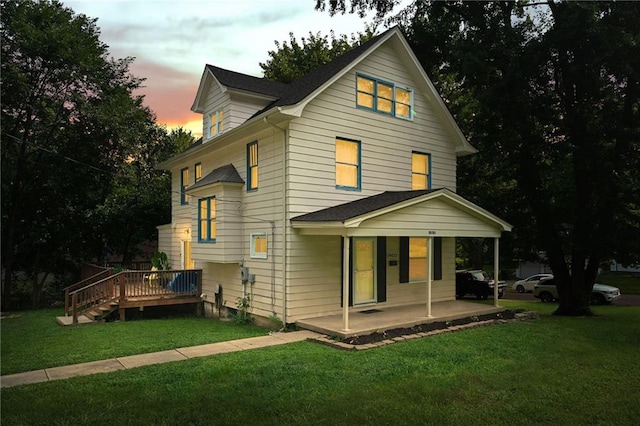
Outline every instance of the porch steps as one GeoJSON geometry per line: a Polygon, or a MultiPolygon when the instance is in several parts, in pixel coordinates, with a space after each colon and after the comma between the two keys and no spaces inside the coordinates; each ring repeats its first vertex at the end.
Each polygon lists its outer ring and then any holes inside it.
{"type": "Polygon", "coordinates": [[[119,306],[117,302],[110,302],[95,307],[91,310],[83,314],[95,322],[101,320],[108,315],[116,310],[119,306]]]}
{"type": "MultiPolygon", "coordinates": [[[[88,311],[82,313],[78,315],[78,325],[87,324],[93,324],[99,322],[108,315],[118,309],[119,305],[117,302],[111,301],[95,307],[88,311]]],[[[63,326],[69,326],[73,325],[73,316],[61,316],[56,318],[56,321],[63,326]]]]}

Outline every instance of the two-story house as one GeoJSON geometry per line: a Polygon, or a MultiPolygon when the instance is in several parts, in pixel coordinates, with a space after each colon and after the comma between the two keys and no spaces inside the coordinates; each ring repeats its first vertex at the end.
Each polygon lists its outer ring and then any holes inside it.
{"type": "Polygon", "coordinates": [[[238,298],[249,294],[252,314],[263,317],[275,316],[287,324],[309,318],[342,314],[344,329],[349,329],[349,312],[422,304],[428,317],[432,303],[455,300],[455,237],[490,237],[497,242],[502,232],[512,229],[509,224],[456,194],[456,158],[477,151],[468,143],[400,31],[394,27],[295,82],[283,84],[206,65],[192,109],[203,116],[203,140],[161,165],[172,173],[172,223],[159,227],[159,245],[175,267],[203,269],[203,299],[210,312],[216,293],[222,291],[222,304],[235,309],[238,298]]]}

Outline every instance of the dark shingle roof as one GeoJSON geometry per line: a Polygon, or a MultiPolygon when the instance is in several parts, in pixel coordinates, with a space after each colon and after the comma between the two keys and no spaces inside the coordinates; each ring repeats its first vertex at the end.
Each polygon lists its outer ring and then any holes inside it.
{"type": "Polygon", "coordinates": [[[187,188],[187,190],[192,190],[207,185],[221,182],[222,183],[239,183],[244,184],[244,181],[239,174],[233,165],[234,164],[229,164],[218,168],[214,170],[206,176],[194,184],[187,188]]]}
{"type": "Polygon", "coordinates": [[[332,61],[310,72],[299,79],[288,84],[266,79],[251,76],[227,70],[210,65],[206,66],[213,74],[220,83],[228,87],[271,96],[277,99],[261,110],[256,112],[250,119],[272,108],[280,106],[293,105],[301,101],[346,67],[368,49],[390,29],[386,32],[375,37],[349,51],[332,61]]]}
{"type": "Polygon", "coordinates": [[[283,92],[287,90],[287,84],[275,81],[243,74],[217,67],[207,64],[206,67],[216,78],[221,84],[227,87],[238,89],[270,96],[277,98],[281,97],[283,92]]]}
{"type": "Polygon", "coordinates": [[[341,222],[378,210],[433,192],[440,190],[438,189],[431,189],[429,190],[397,191],[387,191],[380,194],[317,211],[292,218],[291,221],[302,222],[341,222]]]}

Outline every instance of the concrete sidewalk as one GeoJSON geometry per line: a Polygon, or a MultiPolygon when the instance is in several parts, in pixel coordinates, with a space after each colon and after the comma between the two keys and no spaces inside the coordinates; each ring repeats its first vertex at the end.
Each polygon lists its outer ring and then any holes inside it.
{"type": "Polygon", "coordinates": [[[319,336],[316,332],[304,330],[285,333],[273,333],[269,335],[230,341],[181,348],[159,352],[135,355],[85,363],[51,368],[1,376],[0,383],[1,388],[70,378],[74,377],[134,368],[148,365],[157,364],[238,351],[268,347],[306,340],[306,339],[319,336]]]}

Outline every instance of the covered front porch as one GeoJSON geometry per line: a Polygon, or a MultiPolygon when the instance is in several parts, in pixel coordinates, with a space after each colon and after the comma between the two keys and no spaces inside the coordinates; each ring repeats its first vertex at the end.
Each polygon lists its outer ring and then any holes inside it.
{"type": "Polygon", "coordinates": [[[374,306],[369,309],[351,312],[349,316],[349,329],[344,331],[344,322],[342,314],[317,317],[297,321],[296,325],[301,328],[337,337],[343,339],[356,336],[360,336],[397,328],[407,328],[417,325],[445,321],[450,321],[463,318],[501,312],[507,310],[502,307],[476,302],[457,300],[446,301],[431,303],[431,317],[426,316],[425,304],[418,304],[395,307],[384,307],[374,306]]]}
{"type": "Polygon", "coordinates": [[[511,225],[449,190],[442,188],[433,190],[390,191],[292,218],[292,226],[300,235],[321,236],[340,236],[342,241],[341,315],[332,310],[325,310],[326,315],[317,318],[297,320],[298,326],[329,334],[348,337],[385,330],[497,312],[501,311],[498,301],[498,285],[494,286],[494,306],[481,305],[456,300],[455,247],[450,244],[451,240],[459,237],[494,238],[494,280],[499,281],[499,239],[502,232],[510,232],[511,225]],[[418,282],[424,286],[424,292],[413,292],[414,299],[400,299],[398,290],[414,289],[418,282]],[[442,246],[444,238],[449,241],[445,264],[442,246]],[[438,294],[434,297],[434,281],[438,281],[438,294]],[[412,239],[416,242],[413,255],[411,245],[412,239]]]}

